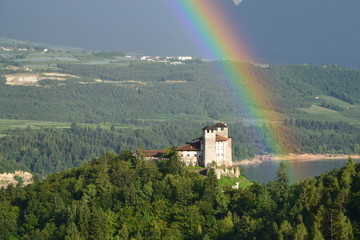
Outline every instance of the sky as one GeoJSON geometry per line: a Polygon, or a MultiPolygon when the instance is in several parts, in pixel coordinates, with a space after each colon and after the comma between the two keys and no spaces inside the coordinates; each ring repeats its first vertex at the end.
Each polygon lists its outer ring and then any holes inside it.
{"type": "MultiPolygon", "coordinates": [[[[0,0],[0,37],[96,50],[119,51],[149,55],[168,55],[172,56],[187,55],[203,58],[210,57],[199,50],[189,31],[166,2],[175,0],[83,0],[0,0]]],[[[347,0],[341,1],[327,0],[219,0],[238,28],[236,30],[246,42],[257,62],[276,64],[313,64],[317,65],[336,64],[355,69],[360,69],[360,33],[359,29],[360,19],[360,0],[347,0]]]]}

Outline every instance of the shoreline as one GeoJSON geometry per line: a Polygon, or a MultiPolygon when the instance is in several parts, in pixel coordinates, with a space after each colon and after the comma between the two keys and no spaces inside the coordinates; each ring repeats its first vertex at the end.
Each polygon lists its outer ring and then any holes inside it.
{"type": "Polygon", "coordinates": [[[246,159],[236,162],[234,162],[234,165],[236,165],[259,164],[265,161],[320,161],[326,159],[326,160],[330,159],[337,160],[335,159],[342,160],[347,159],[350,157],[354,159],[360,159],[360,155],[356,155],[354,154],[350,155],[344,154],[310,154],[304,153],[306,154],[299,154],[277,155],[256,155],[254,158],[250,159],[246,159]]]}

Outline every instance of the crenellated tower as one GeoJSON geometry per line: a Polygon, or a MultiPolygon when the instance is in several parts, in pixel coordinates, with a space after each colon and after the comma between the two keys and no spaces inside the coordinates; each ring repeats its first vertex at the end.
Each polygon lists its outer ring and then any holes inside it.
{"type": "Polygon", "coordinates": [[[228,128],[226,124],[222,123],[218,123],[212,126],[209,125],[203,128],[203,136],[201,144],[203,152],[203,159],[201,163],[204,167],[211,167],[215,163],[216,166],[232,166],[232,142],[228,135],[228,128]]]}

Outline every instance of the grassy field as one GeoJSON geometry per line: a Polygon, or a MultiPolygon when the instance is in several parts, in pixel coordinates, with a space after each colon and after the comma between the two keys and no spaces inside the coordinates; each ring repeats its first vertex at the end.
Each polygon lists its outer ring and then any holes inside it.
{"type": "Polygon", "coordinates": [[[187,120],[191,119],[191,121],[196,122],[200,122],[211,121],[212,119],[205,116],[198,115],[192,114],[157,114],[153,116],[148,117],[150,118],[137,119],[135,120],[139,120],[150,121],[148,120],[155,121],[160,121],[179,120],[187,120]]]}
{"type": "MultiPolygon", "coordinates": [[[[0,119],[0,136],[1,137],[5,136],[5,134],[1,134],[2,133],[7,130],[11,129],[22,128],[30,128],[34,129],[47,128],[70,128],[72,123],[68,122],[55,122],[45,121],[23,120],[0,119]]],[[[110,130],[110,129],[113,124],[107,123],[96,124],[92,124],[80,123],[79,126],[86,127],[95,128],[99,127],[103,129],[110,130]]],[[[115,129],[126,128],[138,129],[141,127],[135,127],[131,125],[117,124],[115,124],[115,129]]]]}
{"type": "MultiPolygon", "coordinates": [[[[342,112],[343,115],[347,117],[355,118],[356,119],[360,119],[360,106],[358,105],[352,105],[352,106],[347,108],[347,109],[342,112]]],[[[360,125],[360,120],[359,123],[360,125]]]]}
{"type": "Polygon", "coordinates": [[[321,95],[317,97],[319,97],[319,100],[321,100],[327,103],[328,103],[341,107],[349,107],[352,105],[339,99],[334,97],[322,95],[321,95]]]}
{"type": "MultiPolygon", "coordinates": [[[[59,50],[55,52],[53,51],[44,52],[41,50],[32,50],[24,52],[16,50],[9,52],[0,50],[0,55],[8,58],[11,57],[13,62],[17,64],[20,68],[25,67],[30,67],[31,69],[36,71],[41,70],[41,71],[48,70],[60,70],[56,68],[56,64],[61,64],[78,63],[82,64],[103,65],[110,65],[108,66],[130,64],[130,62],[134,62],[134,60],[126,57],[118,56],[107,58],[107,56],[96,55],[94,51],[77,50],[65,48],[56,48],[56,46],[50,46],[51,50],[59,50]],[[18,54],[22,54],[26,57],[22,58],[15,58],[18,54]]],[[[0,39],[0,43],[5,42],[0,39]]]]}
{"type": "Polygon", "coordinates": [[[72,123],[56,122],[42,121],[22,120],[21,120],[20,120],[0,119],[0,132],[3,132],[4,130],[20,128],[29,128],[27,127],[34,128],[70,128],[71,124],[72,123]]]}
{"type": "Polygon", "coordinates": [[[253,182],[245,178],[247,177],[244,176],[240,176],[237,178],[236,179],[241,183],[239,184],[240,188],[245,189],[254,184],[253,183],[253,182]]]}
{"type": "Polygon", "coordinates": [[[330,113],[330,115],[336,113],[336,111],[329,109],[321,107],[316,105],[313,105],[309,108],[300,108],[298,109],[304,112],[306,112],[310,114],[325,114],[329,115],[330,113]]]}
{"type": "Polygon", "coordinates": [[[352,105],[335,97],[323,95],[320,95],[315,97],[308,97],[304,99],[305,103],[311,104],[311,107],[307,108],[299,108],[298,110],[304,112],[290,115],[295,118],[298,118],[310,120],[325,121],[340,121],[347,122],[353,124],[360,124],[360,105],[352,105]],[[323,103],[328,104],[342,108],[344,110],[336,111],[326,108],[319,106],[323,103]]]}
{"type": "Polygon", "coordinates": [[[321,107],[316,105],[313,105],[309,108],[301,108],[297,109],[299,110],[305,113],[306,114],[294,114],[293,116],[297,118],[308,119],[308,120],[327,121],[340,121],[358,124],[360,121],[352,116],[351,114],[347,115],[347,116],[341,113],[343,112],[338,112],[333,110],[321,107]]]}
{"type": "Polygon", "coordinates": [[[185,169],[190,170],[201,170],[205,169],[205,168],[198,166],[189,166],[185,167],[185,169]]]}
{"type": "Polygon", "coordinates": [[[224,177],[223,175],[219,181],[219,185],[222,187],[228,187],[235,186],[237,181],[238,183],[239,181],[239,187],[243,189],[245,189],[252,185],[253,183],[244,176],[240,176],[236,178],[224,177]]]}

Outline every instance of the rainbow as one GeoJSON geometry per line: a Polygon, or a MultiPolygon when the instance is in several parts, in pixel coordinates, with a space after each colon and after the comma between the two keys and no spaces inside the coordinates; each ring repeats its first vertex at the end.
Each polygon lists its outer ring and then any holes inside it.
{"type": "MultiPolygon", "coordinates": [[[[220,2],[225,0],[167,0],[168,3],[184,24],[185,27],[204,55],[209,55],[213,58],[218,59],[222,59],[222,68],[226,77],[237,96],[238,101],[247,107],[247,114],[253,119],[267,119],[273,122],[281,122],[283,118],[275,111],[272,103],[272,99],[267,90],[266,82],[260,80],[253,63],[254,59],[249,48],[244,38],[237,31],[238,27],[235,26],[224,10],[220,2]]],[[[273,153],[282,154],[282,149],[288,149],[285,147],[289,142],[289,135],[284,133],[280,134],[275,132],[270,129],[266,134],[267,143],[271,148],[273,153]]]]}

